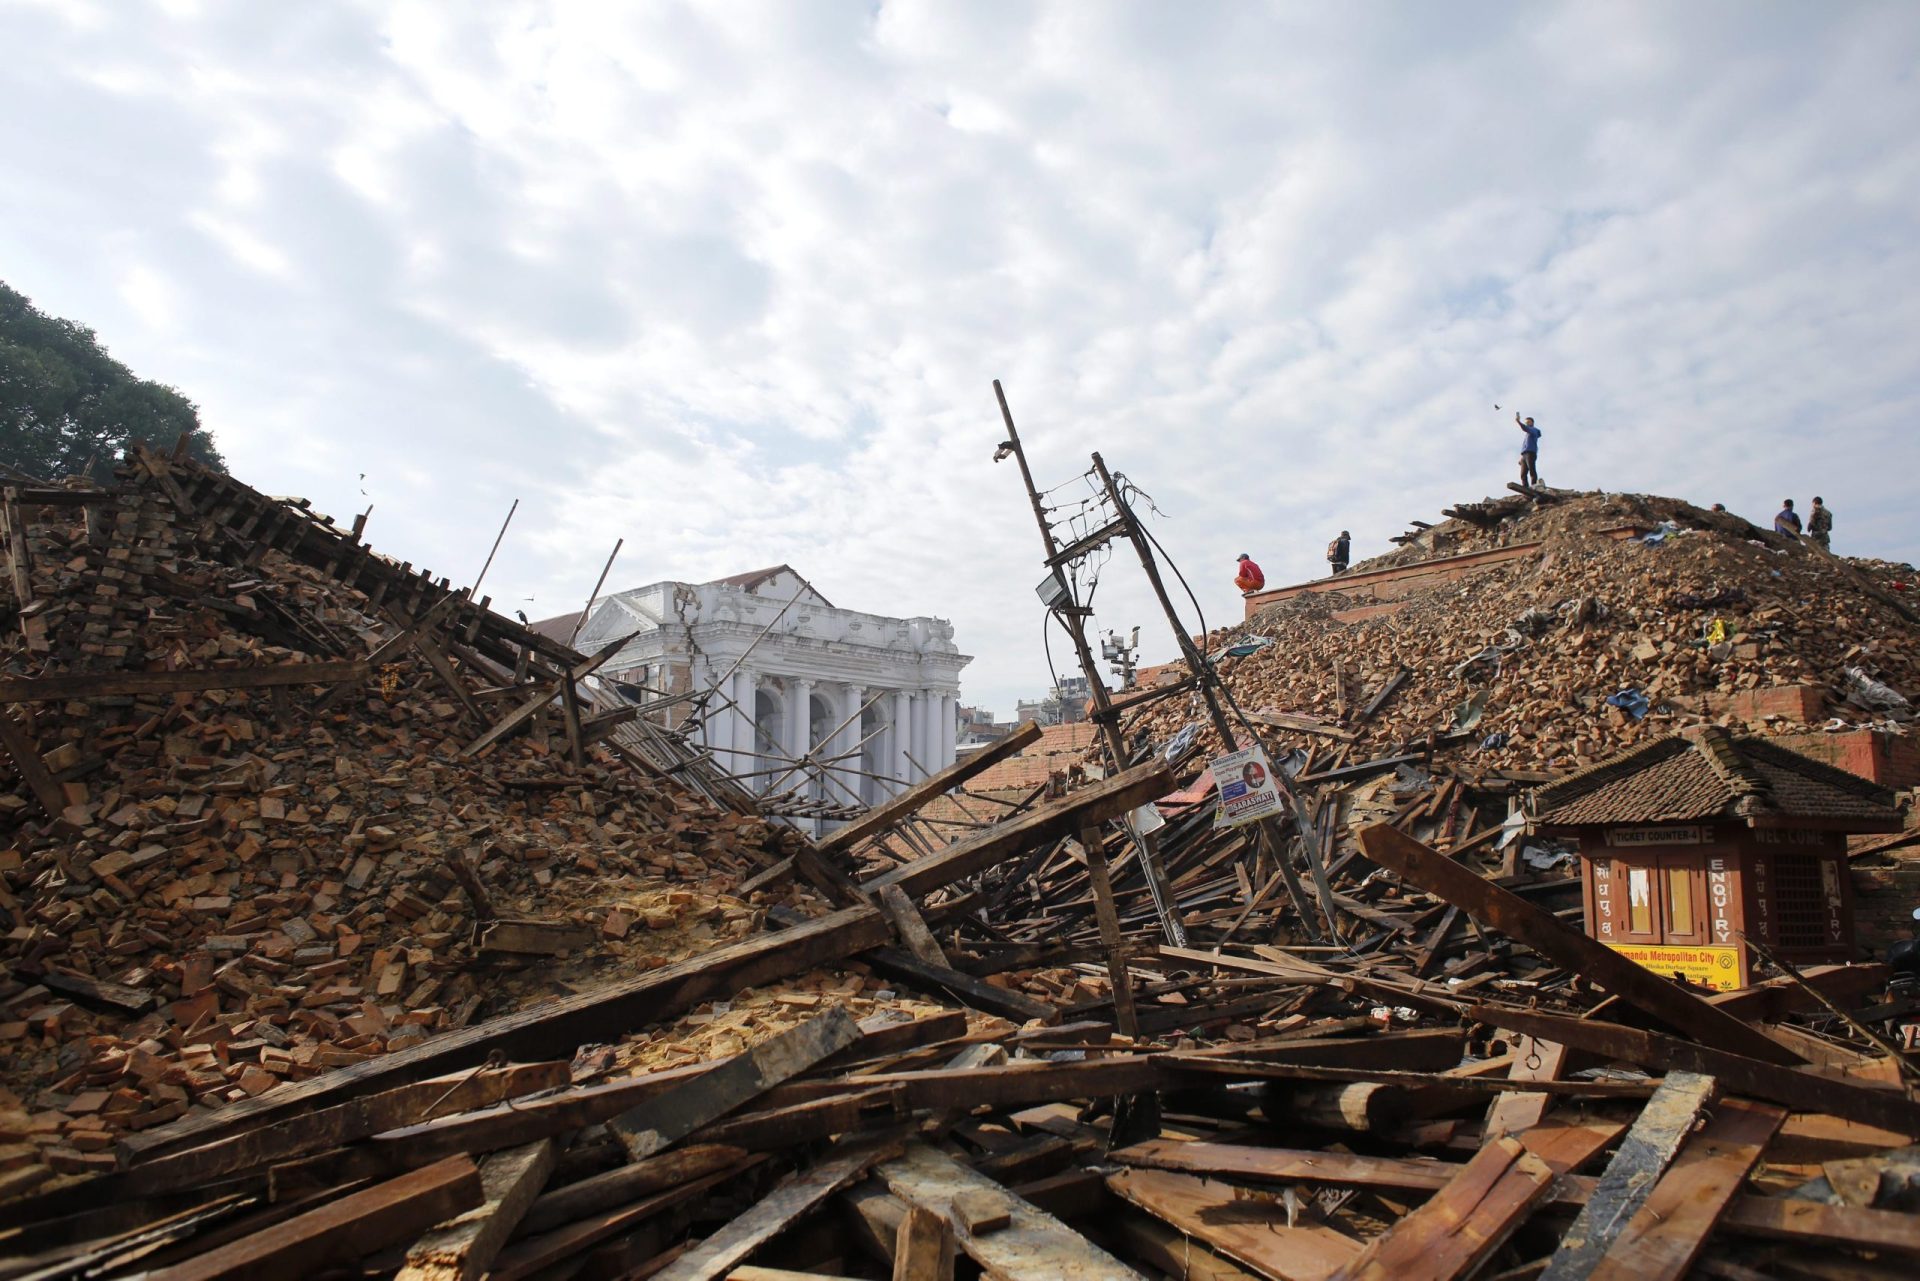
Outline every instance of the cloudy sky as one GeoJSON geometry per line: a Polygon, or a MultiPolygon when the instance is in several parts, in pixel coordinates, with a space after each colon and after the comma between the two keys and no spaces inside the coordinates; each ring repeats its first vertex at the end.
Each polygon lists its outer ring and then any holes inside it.
{"type": "MultiPolygon", "coordinates": [[[[1249,550],[1279,583],[1319,573],[1326,539],[1346,526],[1361,558],[1440,506],[1497,492],[1514,473],[1516,406],[1540,422],[1546,483],[1669,493],[1765,517],[1783,494],[1823,493],[1838,513],[1836,547],[1908,560],[1920,552],[1910,503],[1920,454],[1920,7],[1910,3],[1222,4],[708,3],[0,0],[0,275],[46,310],[91,324],[120,359],[192,397],[239,477],[343,517],[374,503],[369,535],[382,550],[469,582],[511,501],[522,503],[487,590],[536,617],[578,608],[617,537],[613,588],[791,562],[842,606],[952,618],[972,664],[964,693],[1000,712],[1045,684],[1037,536],[1014,466],[989,461],[1001,433],[990,380],[1003,379],[1040,478],[1070,515],[1094,448],[1156,500],[1155,530],[1217,624],[1238,614],[1232,559],[1249,550]]],[[[1095,600],[1103,627],[1145,624],[1150,660],[1172,651],[1136,573],[1116,558],[1095,600]]]]}

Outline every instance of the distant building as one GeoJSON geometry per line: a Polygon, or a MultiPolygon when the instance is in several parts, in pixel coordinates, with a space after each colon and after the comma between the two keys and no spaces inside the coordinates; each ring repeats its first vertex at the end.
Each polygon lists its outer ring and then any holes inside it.
{"type": "MultiPolygon", "coordinates": [[[[796,789],[800,781],[783,764],[817,749],[817,757],[846,757],[827,782],[816,780],[807,790],[830,804],[871,804],[954,762],[960,670],[972,659],[958,651],[949,621],[931,617],[890,617],[837,608],[787,564],[702,583],[662,582],[613,594],[598,603],[571,643],[585,653],[633,633],[600,674],[646,691],[649,697],[691,696],[719,685],[734,707],[714,698],[697,739],[725,766],[759,791],[796,789]]],[[[576,615],[536,623],[538,630],[564,638],[574,631],[576,615]]],[[[693,699],[665,710],[666,724],[684,723],[693,699]]]]}
{"type": "Polygon", "coordinates": [[[1087,705],[1091,697],[1090,684],[1085,676],[1071,676],[1061,679],[1047,697],[1039,700],[1020,700],[1016,705],[1016,723],[1032,720],[1042,725],[1067,724],[1077,723],[1087,718],[1087,705]]]}

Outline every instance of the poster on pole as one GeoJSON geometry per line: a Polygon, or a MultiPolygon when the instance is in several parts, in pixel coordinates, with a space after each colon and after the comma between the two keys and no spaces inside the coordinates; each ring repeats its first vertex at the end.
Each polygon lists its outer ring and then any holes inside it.
{"type": "Polygon", "coordinates": [[[1282,813],[1282,801],[1274,781],[1272,766],[1262,748],[1254,746],[1223,755],[1210,761],[1209,768],[1218,790],[1219,799],[1214,826],[1218,829],[1242,825],[1282,813]]]}

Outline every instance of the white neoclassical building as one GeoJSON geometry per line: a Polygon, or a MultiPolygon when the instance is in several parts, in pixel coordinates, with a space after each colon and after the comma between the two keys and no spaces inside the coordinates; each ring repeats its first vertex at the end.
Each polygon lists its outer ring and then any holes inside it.
{"type": "MultiPolygon", "coordinates": [[[[843,758],[837,768],[804,784],[808,792],[832,804],[871,804],[954,762],[960,671],[971,659],[957,651],[950,622],[933,617],[891,618],[836,607],[787,565],[702,583],[661,582],[611,595],[596,604],[571,643],[588,653],[632,632],[635,636],[601,669],[608,677],[670,696],[713,689],[732,703],[712,697],[698,738],[725,765],[760,791],[799,789],[803,782],[784,763],[808,755],[843,758]]],[[[577,614],[536,623],[541,630],[566,640],[577,614]]],[[[692,702],[669,709],[670,724],[682,723],[692,702]]]]}

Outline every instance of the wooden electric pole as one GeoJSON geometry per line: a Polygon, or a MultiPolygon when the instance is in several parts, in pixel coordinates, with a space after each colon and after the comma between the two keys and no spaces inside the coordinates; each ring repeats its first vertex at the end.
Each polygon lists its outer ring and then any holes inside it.
{"type": "MultiPolygon", "coordinates": [[[[1048,604],[1070,636],[1096,708],[1092,718],[1100,731],[1114,771],[1124,770],[1129,762],[1111,701],[1086,636],[1085,621],[1091,611],[1074,598],[1069,587],[1067,599],[1048,604]]],[[[1118,521],[1063,548],[1055,537],[1041,492],[1037,489],[999,380],[992,382],[1008,435],[1002,449],[1016,458],[1044,542],[1047,571],[1066,586],[1062,566],[1124,532],[1118,521]]],[[[1154,833],[1142,831],[1130,818],[1126,824],[1136,846],[1162,931],[1173,946],[1186,947],[1186,933],[1162,862],[1154,833]]],[[[1102,857],[1096,848],[1087,850],[1089,859],[1102,857]]]]}

